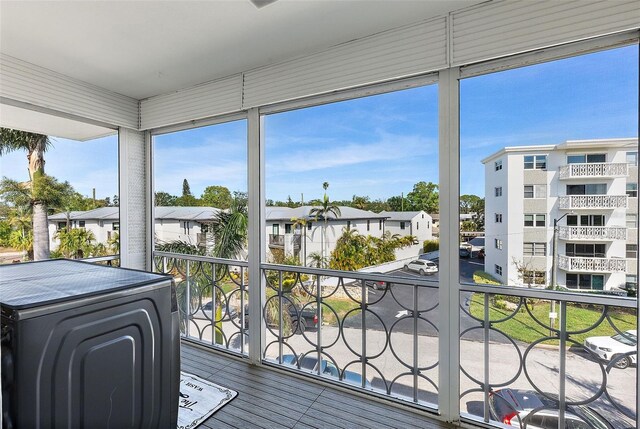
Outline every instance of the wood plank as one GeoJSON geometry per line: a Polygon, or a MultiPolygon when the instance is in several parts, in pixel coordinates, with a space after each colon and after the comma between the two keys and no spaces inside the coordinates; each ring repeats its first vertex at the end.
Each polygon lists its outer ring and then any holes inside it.
{"type": "Polygon", "coordinates": [[[276,412],[274,404],[266,401],[261,406],[255,403],[250,396],[246,396],[247,401],[239,396],[233,400],[236,408],[244,410],[248,414],[260,417],[273,422],[284,425],[292,428],[303,414],[304,413],[297,413],[296,417],[284,415],[276,412]]]}
{"type": "Polygon", "coordinates": [[[373,420],[387,426],[402,429],[422,429],[425,424],[415,424],[405,421],[399,421],[394,410],[386,407],[380,407],[378,403],[372,403],[368,400],[360,401],[356,403],[346,403],[341,400],[334,400],[327,397],[329,395],[320,395],[316,402],[316,404],[333,409],[350,412],[355,415],[373,420]]]}
{"type": "Polygon", "coordinates": [[[226,411],[226,415],[227,414],[245,422],[250,424],[252,428],[269,429],[289,429],[293,426],[288,426],[283,424],[274,422],[256,414],[252,414],[248,413],[244,410],[234,407],[226,407],[221,411],[226,411]]]}
{"type": "Polygon", "coordinates": [[[228,367],[223,371],[225,375],[232,377],[236,377],[241,380],[249,380],[250,383],[266,387],[274,388],[280,391],[290,391],[295,390],[297,393],[297,397],[314,401],[320,393],[322,393],[323,388],[316,387],[311,391],[307,391],[308,385],[302,384],[296,387],[295,383],[291,384],[287,383],[287,380],[283,380],[281,377],[273,378],[273,374],[268,374],[264,373],[264,370],[260,371],[251,370],[250,367],[244,370],[228,367]]]}
{"type": "Polygon", "coordinates": [[[237,391],[239,396],[205,422],[204,427],[212,429],[274,429],[293,428],[297,429],[362,428],[380,429],[395,428],[401,429],[448,428],[446,424],[428,416],[369,398],[357,396],[308,380],[274,370],[266,366],[256,366],[221,353],[211,352],[204,348],[183,343],[181,349],[182,369],[237,391]]]}
{"type": "Polygon", "coordinates": [[[244,378],[231,376],[227,374],[218,373],[207,379],[213,382],[235,390],[243,394],[257,396],[263,398],[273,398],[274,402],[277,401],[284,406],[288,406],[306,409],[313,403],[314,399],[305,398],[290,394],[290,391],[275,387],[267,386],[253,379],[248,380],[244,378]]]}
{"type": "Polygon", "coordinates": [[[414,412],[389,405],[383,402],[371,400],[332,389],[326,389],[322,396],[331,400],[339,401],[357,407],[366,407],[376,413],[384,413],[384,415],[392,415],[400,421],[420,427],[425,427],[426,422],[430,423],[429,427],[446,427],[444,424],[435,419],[414,412]]]}
{"type": "Polygon", "coordinates": [[[340,410],[334,407],[329,407],[316,401],[305,414],[308,415],[315,415],[319,417],[323,416],[331,415],[331,418],[340,422],[346,426],[344,427],[351,428],[355,427],[362,428],[389,429],[393,429],[393,426],[386,425],[379,421],[358,415],[349,411],[340,410]]]}

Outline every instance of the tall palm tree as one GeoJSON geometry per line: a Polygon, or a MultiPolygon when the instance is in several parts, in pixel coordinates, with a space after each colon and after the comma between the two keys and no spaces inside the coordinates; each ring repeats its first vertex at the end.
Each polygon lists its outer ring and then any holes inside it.
{"type": "Polygon", "coordinates": [[[47,208],[46,201],[41,198],[36,197],[42,193],[38,190],[42,178],[45,176],[44,165],[45,167],[44,153],[51,146],[51,142],[47,136],[39,134],[4,128],[0,128],[0,156],[18,150],[23,150],[27,152],[28,167],[30,179],[29,186],[34,197],[32,201],[33,245],[34,260],[48,259],[50,255],[48,228],[47,208]]]}
{"type": "Polygon", "coordinates": [[[321,256],[323,260],[327,260],[327,240],[326,233],[330,217],[338,218],[342,215],[339,207],[331,203],[326,192],[329,186],[329,182],[324,182],[323,187],[325,191],[321,205],[318,207],[311,208],[309,215],[313,217],[316,222],[322,219],[323,224],[322,228],[321,243],[321,256]]]}

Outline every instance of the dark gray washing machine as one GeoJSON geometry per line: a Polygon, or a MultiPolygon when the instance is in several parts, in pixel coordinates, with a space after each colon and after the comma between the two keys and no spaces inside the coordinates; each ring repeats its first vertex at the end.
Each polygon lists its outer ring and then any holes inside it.
{"type": "Polygon", "coordinates": [[[0,266],[0,298],[2,345],[2,397],[3,427],[11,428],[175,428],[177,423],[180,363],[178,313],[173,278],[163,275],[68,260],[46,261],[0,266]]]}

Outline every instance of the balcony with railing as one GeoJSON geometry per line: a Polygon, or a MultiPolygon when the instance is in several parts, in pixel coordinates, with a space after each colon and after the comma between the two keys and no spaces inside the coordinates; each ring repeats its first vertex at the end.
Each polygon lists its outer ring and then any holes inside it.
{"type": "Polygon", "coordinates": [[[562,196],[558,197],[558,208],[565,210],[599,209],[605,209],[628,208],[628,197],[625,195],[570,195],[568,196],[562,196]]]}
{"type": "Polygon", "coordinates": [[[562,240],[591,241],[600,241],[623,240],[627,240],[627,231],[626,227],[587,226],[560,226],[558,229],[558,238],[562,240]]]}
{"type": "MultiPolygon", "coordinates": [[[[441,308],[442,291],[435,279],[398,273],[372,274],[260,263],[260,279],[249,278],[249,265],[242,261],[154,252],[155,270],[171,274],[176,279],[183,340],[183,368],[200,375],[224,382],[240,391],[241,396],[205,422],[212,427],[332,427],[419,428],[444,427],[437,416],[448,399],[445,393],[452,383],[459,384],[459,407],[463,422],[500,425],[493,407],[505,389],[544,399],[545,413],[557,419],[617,428],[632,427],[636,418],[635,385],[635,352],[626,352],[601,360],[597,350],[582,346],[588,336],[624,334],[635,327],[637,302],[633,299],[485,285],[462,285],[457,301],[447,308],[459,308],[455,316],[441,308]],[[248,365],[250,338],[260,335],[259,366],[248,365]],[[261,331],[255,333],[248,328],[257,308],[248,302],[259,298],[261,331]],[[458,319],[459,328],[453,333],[444,325],[448,319],[458,319]],[[588,421],[590,414],[598,411],[594,421],[588,421]]],[[[534,412],[518,423],[533,424],[534,412]]]]}
{"type": "Polygon", "coordinates": [[[558,255],[558,268],[568,272],[601,272],[605,273],[620,272],[625,272],[627,269],[627,260],[619,258],[584,257],[572,257],[564,255],[558,255]]]}
{"type": "Polygon", "coordinates": [[[559,170],[559,178],[562,180],[577,178],[581,179],[588,178],[615,178],[626,177],[628,174],[628,163],[611,163],[605,162],[603,163],[577,163],[561,166],[559,170]]]}
{"type": "Polygon", "coordinates": [[[299,250],[301,243],[301,236],[298,234],[284,234],[286,235],[269,234],[269,247],[275,248],[279,248],[284,249],[286,240],[290,240],[290,243],[294,251],[295,250],[299,250]]]}

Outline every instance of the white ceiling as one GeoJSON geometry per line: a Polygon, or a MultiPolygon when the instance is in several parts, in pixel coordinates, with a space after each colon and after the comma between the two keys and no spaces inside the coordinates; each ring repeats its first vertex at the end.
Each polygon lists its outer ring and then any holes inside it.
{"type": "Polygon", "coordinates": [[[118,131],[112,129],[48,114],[4,104],[0,104],[0,125],[4,127],[42,134],[54,137],[61,137],[79,141],[82,141],[114,134],[118,131]]]}
{"type": "Polygon", "coordinates": [[[259,9],[247,0],[172,1],[1,1],[0,6],[0,52],[139,100],[308,53],[385,30],[435,17],[480,2],[480,0],[280,0],[259,9]]]}

